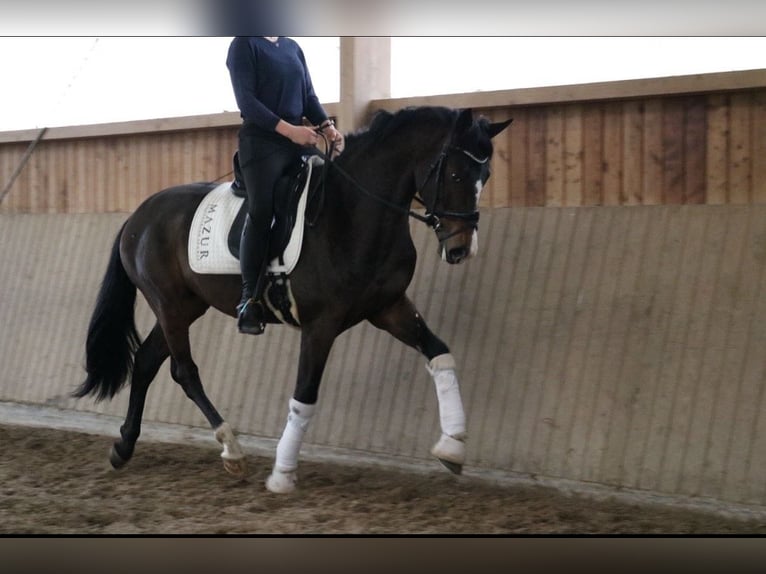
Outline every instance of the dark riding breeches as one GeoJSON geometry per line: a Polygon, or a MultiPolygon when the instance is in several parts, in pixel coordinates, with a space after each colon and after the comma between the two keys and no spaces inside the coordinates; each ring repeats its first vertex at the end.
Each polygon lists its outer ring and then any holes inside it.
{"type": "Polygon", "coordinates": [[[283,138],[284,142],[275,139],[283,137],[276,134],[265,137],[252,134],[252,130],[243,129],[239,133],[239,159],[248,199],[248,214],[245,220],[240,243],[240,262],[243,280],[243,298],[253,297],[260,300],[265,288],[265,276],[268,263],[269,238],[274,212],[274,196],[276,183],[289,167],[299,160],[301,148],[283,138]]]}

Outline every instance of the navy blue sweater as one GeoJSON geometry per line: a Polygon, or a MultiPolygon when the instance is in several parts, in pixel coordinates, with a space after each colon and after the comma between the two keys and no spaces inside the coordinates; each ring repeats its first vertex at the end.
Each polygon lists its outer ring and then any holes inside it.
{"type": "Polygon", "coordinates": [[[328,118],[314,91],[303,52],[296,42],[286,37],[279,37],[276,44],[262,37],[235,37],[230,45],[226,62],[230,73],[233,90],[243,120],[267,131],[274,131],[280,119],[298,126],[304,116],[316,126],[328,118]]]}

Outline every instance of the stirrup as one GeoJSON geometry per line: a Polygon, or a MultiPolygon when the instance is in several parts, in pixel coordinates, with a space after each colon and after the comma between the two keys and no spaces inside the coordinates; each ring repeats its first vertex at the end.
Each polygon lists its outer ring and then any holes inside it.
{"type": "Polygon", "coordinates": [[[264,318],[264,310],[261,302],[253,298],[249,298],[237,306],[238,320],[238,329],[241,333],[257,335],[261,334],[265,331],[266,325],[264,318]]]}

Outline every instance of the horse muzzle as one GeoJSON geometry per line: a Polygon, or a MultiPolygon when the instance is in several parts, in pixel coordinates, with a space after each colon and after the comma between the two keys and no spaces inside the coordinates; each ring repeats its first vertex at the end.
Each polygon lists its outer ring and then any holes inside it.
{"type": "Polygon", "coordinates": [[[439,238],[439,251],[441,259],[450,264],[458,264],[475,255],[478,249],[477,232],[475,228],[463,226],[456,231],[445,234],[445,236],[439,238]]]}
{"type": "Polygon", "coordinates": [[[448,250],[442,249],[442,257],[447,263],[454,264],[459,264],[470,256],[470,250],[464,246],[453,248],[448,250]]]}

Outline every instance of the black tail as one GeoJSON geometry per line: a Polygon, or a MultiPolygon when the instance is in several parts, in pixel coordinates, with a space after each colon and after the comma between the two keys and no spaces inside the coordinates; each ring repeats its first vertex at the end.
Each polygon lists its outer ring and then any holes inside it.
{"type": "Polygon", "coordinates": [[[73,393],[74,397],[80,398],[89,395],[94,395],[97,401],[113,397],[122,387],[132,369],[135,352],[141,341],[135,326],[134,311],[136,296],[136,287],[127,275],[121,260],[119,248],[122,229],[114,242],[107,269],[98,294],[96,305],[89,324],[86,346],[86,366],[87,378],[73,393]]]}

